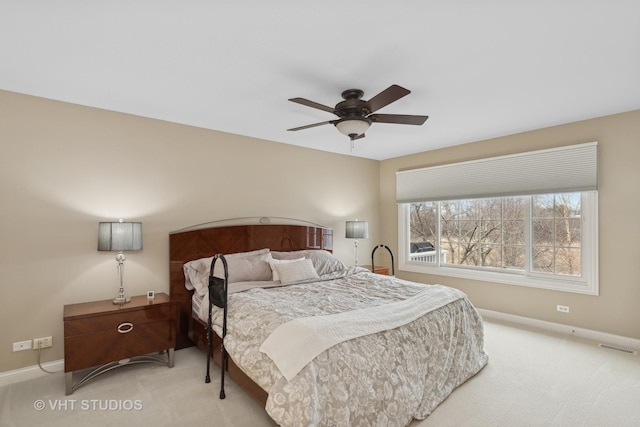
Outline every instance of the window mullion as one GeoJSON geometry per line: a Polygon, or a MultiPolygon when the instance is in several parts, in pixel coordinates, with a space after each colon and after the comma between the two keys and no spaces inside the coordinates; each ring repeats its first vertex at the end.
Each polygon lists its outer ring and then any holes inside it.
{"type": "Polygon", "coordinates": [[[441,267],[441,256],[442,252],[441,239],[441,202],[436,202],[436,214],[437,222],[436,233],[437,237],[436,248],[438,252],[436,258],[436,263],[437,267],[441,267]]]}
{"type": "Polygon", "coordinates": [[[532,244],[533,232],[533,209],[532,196],[528,196],[524,198],[525,200],[525,216],[524,220],[525,222],[524,226],[525,260],[525,274],[528,275],[532,272],[533,258],[532,244]]]}
{"type": "Polygon", "coordinates": [[[500,208],[500,247],[501,255],[500,259],[501,263],[500,265],[501,269],[505,270],[505,250],[504,227],[504,199],[501,199],[500,208]]]}

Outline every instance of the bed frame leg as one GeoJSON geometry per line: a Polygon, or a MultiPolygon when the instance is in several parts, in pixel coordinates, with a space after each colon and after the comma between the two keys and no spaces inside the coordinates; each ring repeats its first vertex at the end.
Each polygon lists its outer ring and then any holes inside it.
{"type": "MultiPolygon", "coordinates": [[[[220,399],[226,398],[224,388],[225,372],[227,368],[227,362],[226,358],[227,354],[224,345],[224,337],[223,339],[223,343],[221,351],[221,382],[220,399]]],[[[223,337],[226,336],[226,328],[227,312],[227,308],[226,303],[223,312],[223,337]]]]}
{"type": "Polygon", "coordinates": [[[212,314],[211,315],[212,308],[212,304],[213,303],[209,302],[208,328],[207,329],[207,363],[206,372],[205,383],[210,383],[210,363],[212,355],[212,339],[211,335],[212,333],[211,324],[212,318],[211,320],[212,314]]]}

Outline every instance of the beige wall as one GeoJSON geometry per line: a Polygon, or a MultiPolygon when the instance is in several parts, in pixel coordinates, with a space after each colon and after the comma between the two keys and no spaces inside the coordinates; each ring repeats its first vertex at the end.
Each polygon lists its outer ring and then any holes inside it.
{"type": "Polygon", "coordinates": [[[149,289],[168,292],[168,232],[195,224],[232,217],[277,216],[300,218],[334,227],[336,255],[348,264],[353,264],[353,242],[344,239],[344,220],[357,218],[370,220],[371,239],[360,241],[360,263],[365,263],[373,245],[386,242],[397,254],[397,213],[395,201],[395,172],[399,170],[591,141],[599,141],[600,297],[401,272],[397,276],[427,283],[439,282],[455,286],[466,292],[478,307],[636,338],[640,338],[640,222],[634,219],[640,208],[640,169],[637,165],[640,154],[640,111],[611,116],[379,162],[334,154],[0,91],[0,284],[3,294],[0,300],[0,372],[36,364],[36,351],[11,352],[12,342],[53,335],[54,347],[43,352],[43,361],[63,359],[62,305],[114,297],[118,284],[114,254],[96,252],[97,222],[122,218],[144,222],[144,251],[128,255],[125,278],[128,294],[140,294],[149,289]],[[571,306],[570,315],[555,312],[556,303],[571,306]]]}
{"type": "Polygon", "coordinates": [[[599,266],[600,296],[593,296],[460,279],[405,272],[396,272],[398,277],[426,283],[440,283],[452,285],[466,292],[476,307],[640,339],[640,222],[637,218],[640,207],[640,110],[584,121],[438,150],[382,161],[380,170],[381,238],[397,249],[397,210],[395,202],[395,171],[434,165],[594,141],[599,141],[599,266]],[[556,304],[570,305],[570,314],[557,313],[556,304]]]}
{"type": "Polygon", "coordinates": [[[0,91],[0,287],[0,372],[36,364],[37,353],[31,350],[12,353],[12,342],[53,335],[54,347],[43,352],[43,361],[63,359],[63,304],[113,298],[118,288],[115,254],[97,252],[97,222],[121,218],[143,222],[144,251],[127,255],[125,286],[129,295],[144,293],[147,289],[168,292],[168,233],[177,229],[209,221],[237,217],[265,216],[298,218],[334,227],[334,253],[349,265],[353,265],[353,242],[344,239],[344,220],[358,218],[370,221],[372,239],[360,242],[362,264],[370,250],[370,242],[377,242],[379,196],[377,186],[380,162],[302,148],[0,91]]]}

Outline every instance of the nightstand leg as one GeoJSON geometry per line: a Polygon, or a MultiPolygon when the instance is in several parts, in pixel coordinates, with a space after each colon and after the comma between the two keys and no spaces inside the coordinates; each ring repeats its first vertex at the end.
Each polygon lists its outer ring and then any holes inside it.
{"type": "Polygon", "coordinates": [[[169,368],[173,368],[175,363],[174,348],[170,348],[168,351],[168,364],[169,368]]]}
{"type": "Polygon", "coordinates": [[[66,391],[66,395],[71,395],[73,392],[73,372],[66,372],[65,375],[66,391]]]}

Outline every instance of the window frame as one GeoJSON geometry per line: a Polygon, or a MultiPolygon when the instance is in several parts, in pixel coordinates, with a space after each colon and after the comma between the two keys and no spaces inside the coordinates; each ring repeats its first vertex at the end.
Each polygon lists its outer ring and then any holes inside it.
{"type": "MultiPolygon", "coordinates": [[[[598,252],[598,196],[597,191],[582,191],[581,196],[581,219],[582,223],[581,248],[581,259],[582,273],[581,277],[566,276],[528,271],[520,271],[507,269],[488,271],[481,267],[440,265],[440,257],[436,257],[437,263],[429,264],[409,260],[410,230],[410,203],[398,203],[398,270],[403,271],[505,284],[592,295],[599,295],[598,252]]],[[[530,207],[531,199],[530,195],[523,195],[528,198],[525,220],[528,224],[525,235],[525,250],[528,256],[531,249],[531,228],[530,207]]],[[[438,242],[434,242],[437,251],[440,247],[439,236],[438,242]]],[[[440,234],[440,221],[438,217],[438,237],[440,234]]]]}

